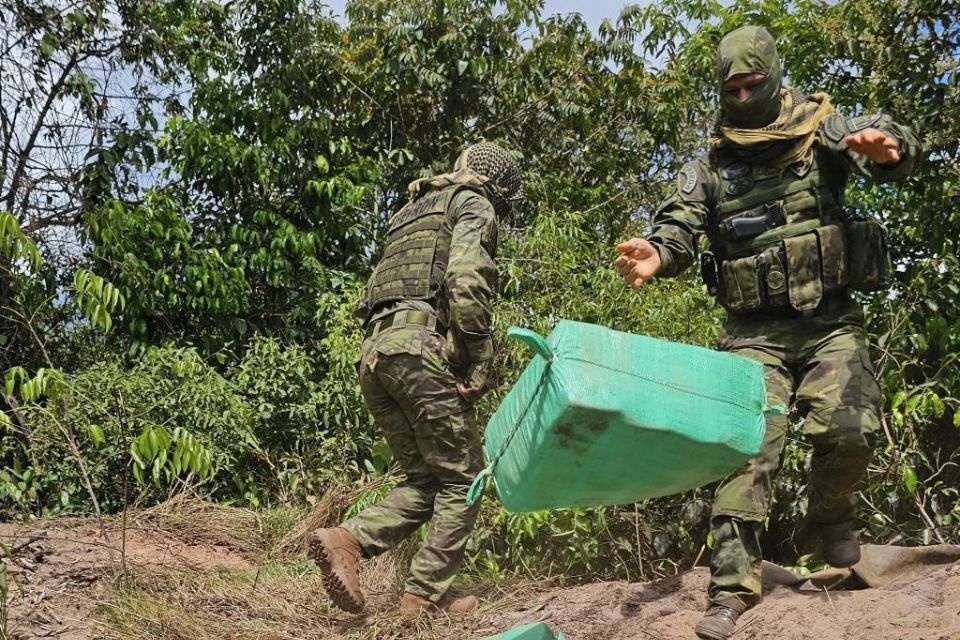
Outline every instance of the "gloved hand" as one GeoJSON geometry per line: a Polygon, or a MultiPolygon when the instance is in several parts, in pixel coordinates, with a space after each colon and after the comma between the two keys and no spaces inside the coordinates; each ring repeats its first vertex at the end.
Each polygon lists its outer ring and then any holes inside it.
{"type": "Polygon", "coordinates": [[[487,389],[488,377],[493,359],[488,359],[478,362],[471,363],[469,367],[465,378],[463,382],[458,381],[457,386],[458,391],[465,400],[470,403],[474,403],[480,399],[487,389]]]}

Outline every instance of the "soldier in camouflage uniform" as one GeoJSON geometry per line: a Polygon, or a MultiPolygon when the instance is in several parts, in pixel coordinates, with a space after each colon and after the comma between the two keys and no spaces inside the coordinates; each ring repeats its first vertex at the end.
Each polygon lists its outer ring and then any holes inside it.
{"type": "Polygon", "coordinates": [[[468,506],[465,498],[472,479],[483,469],[483,453],[473,404],[483,394],[494,351],[491,327],[498,221],[522,194],[521,174],[510,154],[494,143],[480,143],[469,147],[457,160],[453,172],[411,183],[411,201],[391,218],[382,258],[366,285],[364,307],[366,320],[358,372],[365,403],[406,476],[382,501],[335,528],[317,530],[311,535],[310,552],[323,571],[325,588],[336,606],[355,613],[365,606],[358,575],[358,558],[375,556],[389,550],[429,521],[431,528],[414,558],[400,605],[400,613],[415,614],[425,611],[468,612],[479,604],[473,595],[453,600],[445,594],[459,570],[480,505],[468,506]]]}
{"type": "MultiPolygon", "coordinates": [[[[681,168],[676,187],[658,208],[649,237],[632,239],[618,246],[617,269],[635,289],[656,275],[670,278],[690,266],[697,254],[697,236],[706,234],[711,251],[699,255],[705,283],[728,313],[718,348],[763,362],[769,405],[793,406],[804,417],[803,430],[813,447],[809,480],[807,530],[819,542],[819,556],[833,566],[848,567],[860,560],[859,543],[854,531],[855,487],[866,471],[879,422],[880,392],[868,354],[861,309],[849,291],[881,288],[890,270],[884,228],[871,218],[857,217],[844,208],[844,189],[851,171],[878,182],[900,178],[911,172],[920,151],[916,134],[881,114],[848,119],[834,111],[826,94],[806,95],[783,85],[774,38],[763,28],[749,26],[728,33],[719,44],[718,65],[721,107],[707,154],[681,168]]],[[[759,454],[718,488],[711,523],[714,541],[708,611],[695,630],[701,639],[722,640],[732,635],[738,615],[761,600],[761,556],[759,539],[788,426],[788,416],[769,414],[765,439],[759,454]]]]}

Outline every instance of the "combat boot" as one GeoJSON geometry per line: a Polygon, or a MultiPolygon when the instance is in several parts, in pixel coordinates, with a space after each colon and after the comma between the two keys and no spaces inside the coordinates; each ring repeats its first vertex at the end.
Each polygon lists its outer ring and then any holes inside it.
{"type": "Polygon", "coordinates": [[[822,559],[828,564],[836,568],[848,568],[859,562],[861,556],[858,536],[852,529],[849,523],[838,524],[818,527],[821,537],[821,551],[822,559]]]}
{"type": "Polygon", "coordinates": [[[475,611],[479,605],[479,601],[476,596],[468,595],[457,598],[444,595],[436,605],[427,599],[412,593],[407,592],[402,595],[399,607],[400,615],[415,616],[422,614],[433,615],[441,611],[450,614],[465,614],[475,611]]]}
{"type": "Polygon", "coordinates": [[[319,566],[323,575],[323,585],[329,597],[338,608],[351,613],[358,613],[364,608],[365,600],[360,587],[359,574],[359,561],[362,550],[358,541],[346,530],[340,527],[316,529],[310,536],[309,547],[309,555],[319,566]]]}
{"type": "Polygon", "coordinates": [[[711,605],[708,610],[695,627],[696,637],[706,640],[726,640],[732,635],[741,612],[733,608],[721,605],[711,605]]]}

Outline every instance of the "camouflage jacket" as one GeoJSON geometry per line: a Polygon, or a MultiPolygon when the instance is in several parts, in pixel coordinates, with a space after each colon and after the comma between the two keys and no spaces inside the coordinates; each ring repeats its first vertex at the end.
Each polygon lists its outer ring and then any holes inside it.
{"type": "Polygon", "coordinates": [[[464,347],[471,362],[486,360],[493,356],[493,345],[491,323],[497,272],[495,259],[498,233],[498,224],[493,206],[485,196],[471,189],[461,189],[448,204],[448,218],[452,223],[448,262],[436,301],[403,300],[392,303],[381,309],[375,309],[369,320],[373,322],[401,310],[421,310],[438,315],[439,321],[464,347]]]}
{"type": "MultiPolygon", "coordinates": [[[[661,259],[660,277],[674,277],[693,263],[698,253],[697,240],[701,234],[706,235],[719,263],[720,280],[745,279],[733,260],[750,261],[750,277],[759,281],[754,301],[726,300],[721,285],[720,301],[729,309],[737,311],[760,309],[781,294],[781,304],[798,303],[794,291],[787,292],[787,279],[797,280],[798,268],[791,275],[790,252],[795,235],[808,234],[819,252],[830,243],[838,245],[835,255],[821,255],[822,261],[842,263],[826,278],[836,280],[817,285],[829,291],[846,287],[846,265],[844,190],[852,172],[880,183],[901,178],[912,172],[920,153],[920,143],[913,131],[883,115],[847,120],[836,114],[822,124],[808,160],[778,172],[746,154],[714,149],[682,167],[673,191],[658,207],[648,239],[657,248],[661,259]],[[848,149],[843,141],[846,134],[871,125],[898,140],[900,162],[890,166],[880,165],[848,149]],[[732,219],[763,220],[758,214],[771,210],[779,221],[758,229],[761,233],[742,238],[731,238],[732,219]],[[771,272],[770,258],[783,261],[782,272],[771,272]],[[782,284],[782,292],[769,286],[782,284]]],[[[754,283],[736,282],[733,288],[749,290],[754,283]]],[[[806,269],[811,272],[809,260],[800,257],[806,269]]]]}

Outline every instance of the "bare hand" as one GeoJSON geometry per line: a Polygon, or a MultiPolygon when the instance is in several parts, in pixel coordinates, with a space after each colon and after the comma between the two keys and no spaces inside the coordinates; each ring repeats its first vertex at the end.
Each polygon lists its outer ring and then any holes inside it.
{"type": "Polygon", "coordinates": [[[614,264],[621,276],[635,290],[653,278],[661,267],[661,259],[658,251],[651,243],[642,238],[633,238],[617,245],[616,250],[620,253],[614,264]]]}
{"type": "Polygon", "coordinates": [[[899,161],[898,144],[894,138],[875,128],[870,127],[850,135],[845,138],[848,147],[855,152],[866,156],[871,160],[880,164],[891,164],[899,161]]]}
{"type": "Polygon", "coordinates": [[[483,396],[487,389],[488,385],[488,378],[491,366],[492,359],[471,363],[464,381],[457,381],[457,390],[460,396],[470,403],[473,404],[483,396]]]}

